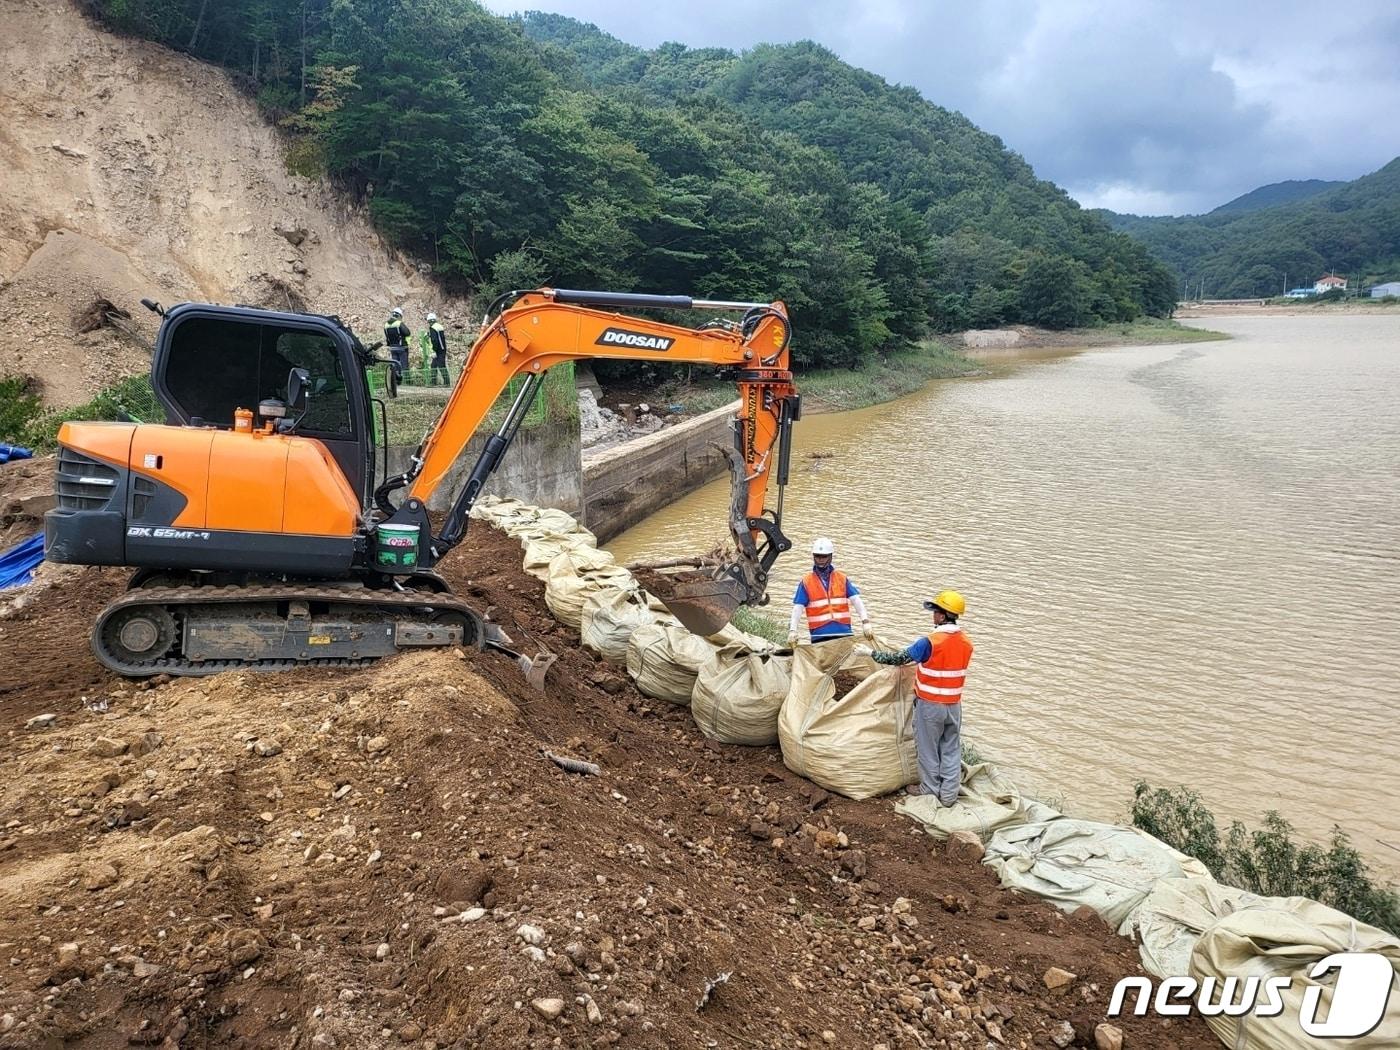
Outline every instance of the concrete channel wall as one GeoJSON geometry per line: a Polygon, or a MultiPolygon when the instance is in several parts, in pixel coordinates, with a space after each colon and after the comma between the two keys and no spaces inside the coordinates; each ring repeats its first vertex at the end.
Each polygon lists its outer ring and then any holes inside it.
{"type": "MultiPolygon", "coordinates": [[[[579,517],[583,511],[583,478],[581,465],[579,428],[576,419],[559,423],[545,423],[519,432],[484,489],[484,493],[515,497],[529,504],[558,508],[579,517]]],[[[474,437],[429,501],[430,510],[447,510],[464,485],[489,435],[484,433],[474,437]]],[[[407,469],[414,447],[391,446],[388,451],[389,474],[394,475],[407,469]]]]}
{"type": "Polygon", "coordinates": [[[588,456],[583,465],[584,523],[603,543],[684,494],[725,473],[728,461],[718,446],[731,447],[733,442],[731,421],[738,406],[738,401],[680,424],[588,456]]]}

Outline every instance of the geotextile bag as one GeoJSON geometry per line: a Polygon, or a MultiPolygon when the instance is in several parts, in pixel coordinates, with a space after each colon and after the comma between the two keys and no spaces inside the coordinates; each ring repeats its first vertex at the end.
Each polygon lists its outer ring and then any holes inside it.
{"type": "Polygon", "coordinates": [[[1070,818],[1062,818],[1049,821],[1006,826],[997,831],[986,845],[985,863],[997,869],[1003,886],[1032,893],[1069,912],[1087,904],[1111,926],[1118,929],[1163,878],[1182,878],[1188,874],[1174,850],[1135,829],[1070,818]]]}
{"type": "Polygon", "coordinates": [[[700,667],[692,693],[691,710],[696,723],[706,737],[723,743],[757,746],[777,743],[779,713],[790,685],[792,658],[770,649],[757,652],[743,645],[730,644],[712,653],[700,667]]]}
{"type": "Polygon", "coordinates": [[[1191,955],[1201,934],[1227,916],[1250,907],[1269,906],[1269,899],[1206,878],[1174,878],[1160,880],[1148,896],[1125,920],[1118,932],[1125,936],[1136,936],[1143,968],[1157,977],[1188,976],[1191,955]]]}
{"type": "Polygon", "coordinates": [[[794,652],[791,684],[779,716],[779,736],[784,762],[789,769],[836,793],[858,800],[893,791],[918,779],[912,716],[914,665],[883,666],[853,654],[855,638],[842,638],[814,644],[799,645],[794,652]],[[844,683],[861,678],[848,692],[838,698],[837,674],[844,683]]]}
{"type": "Polygon", "coordinates": [[[648,607],[645,592],[635,587],[610,587],[595,591],[585,598],[582,608],[580,632],[582,645],[600,654],[607,662],[620,666],[626,663],[627,645],[634,631],[639,627],[655,622],[655,616],[648,607]]]}
{"type": "Polygon", "coordinates": [[[571,559],[576,568],[593,567],[604,564],[611,564],[615,561],[610,553],[596,550],[591,534],[577,532],[568,534],[548,533],[523,541],[524,549],[522,568],[525,573],[546,582],[550,575],[550,564],[563,553],[584,552],[571,559]]]}
{"type": "Polygon", "coordinates": [[[688,706],[699,669],[715,648],[702,637],[692,634],[683,627],[665,623],[654,623],[636,627],[628,641],[625,666],[639,691],[648,697],[688,706]]]}
{"type": "Polygon", "coordinates": [[[719,647],[734,646],[741,646],[753,652],[761,652],[776,651],[780,646],[760,636],[746,632],[731,623],[722,628],[716,634],[708,636],[708,640],[719,647]]]}
{"type": "Polygon", "coordinates": [[[1032,819],[1043,820],[1053,819],[1053,811],[1042,805],[1032,811],[1033,800],[1024,799],[1016,785],[993,765],[985,762],[974,765],[963,764],[957,803],[954,807],[943,807],[936,797],[926,795],[908,796],[895,803],[896,811],[921,823],[929,834],[938,839],[946,839],[952,832],[963,830],[974,832],[985,843],[995,831],[1003,827],[1026,823],[1032,819]]]}
{"type": "Polygon", "coordinates": [[[636,581],[628,570],[615,564],[610,553],[586,547],[563,551],[550,562],[545,594],[546,604],[555,618],[576,629],[580,628],[584,603],[591,594],[607,588],[636,588],[636,581]]]}
{"type": "Polygon", "coordinates": [[[1253,1050],[1315,1050],[1322,1046],[1345,1047],[1349,1050],[1391,1050],[1400,1045],[1400,997],[1393,986],[1400,972],[1400,938],[1357,920],[1326,905],[1303,897],[1263,898],[1257,904],[1225,916],[1201,933],[1191,954],[1189,975],[1199,980],[1216,977],[1217,993],[1222,979],[1252,975],[1291,978],[1289,987],[1280,990],[1285,1009],[1275,1016],[1205,1016],[1205,1021],[1227,1046],[1243,1046],[1253,1050]],[[1333,1019],[1358,1021],[1352,1038],[1325,1039],[1322,1031],[1310,1034],[1302,1026],[1302,1020],[1321,1025],[1333,1019]],[[1371,958],[1345,960],[1346,970],[1356,963],[1358,972],[1342,977],[1335,968],[1314,978],[1309,975],[1318,962],[1338,953],[1367,953],[1371,958]],[[1389,963],[1390,994],[1381,1013],[1382,999],[1370,993],[1386,987],[1383,978],[1368,989],[1367,963],[1383,970],[1380,958],[1389,963]],[[1363,1029],[1373,1018],[1377,1023],[1368,1032],[1363,1029]]]}

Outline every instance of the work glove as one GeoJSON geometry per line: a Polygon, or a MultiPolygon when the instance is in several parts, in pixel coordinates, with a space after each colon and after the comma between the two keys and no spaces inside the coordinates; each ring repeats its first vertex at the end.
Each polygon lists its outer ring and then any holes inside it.
{"type": "Polygon", "coordinates": [[[862,633],[867,642],[874,644],[876,639],[871,621],[867,619],[862,621],[862,633]]]}
{"type": "Polygon", "coordinates": [[[791,632],[787,635],[786,644],[788,648],[795,648],[798,641],[798,637],[796,633],[791,632]]]}
{"type": "Polygon", "coordinates": [[[852,649],[855,655],[868,658],[872,656],[873,650],[870,645],[858,644],[852,649]]]}

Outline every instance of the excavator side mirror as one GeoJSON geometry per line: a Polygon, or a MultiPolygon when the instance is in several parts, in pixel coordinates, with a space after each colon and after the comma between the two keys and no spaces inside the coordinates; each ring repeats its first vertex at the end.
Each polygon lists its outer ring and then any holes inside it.
{"type": "Polygon", "coordinates": [[[303,413],[307,406],[310,381],[310,374],[305,368],[295,367],[289,371],[287,390],[287,398],[288,414],[294,418],[303,413]]]}

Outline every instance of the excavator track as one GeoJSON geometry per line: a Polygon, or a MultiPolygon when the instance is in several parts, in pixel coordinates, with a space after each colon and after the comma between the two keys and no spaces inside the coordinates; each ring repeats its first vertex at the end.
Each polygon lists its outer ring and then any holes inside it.
{"type": "Polygon", "coordinates": [[[451,645],[480,648],[492,643],[491,627],[468,604],[450,593],[400,592],[338,586],[271,584],[185,587],[141,586],[109,604],[100,614],[92,635],[92,648],[99,661],[117,673],[135,678],[154,675],[201,676],[232,670],[278,671],[303,667],[362,667],[402,649],[451,645]]]}

